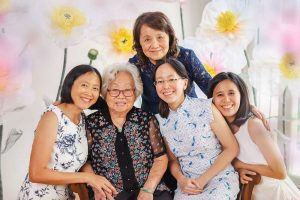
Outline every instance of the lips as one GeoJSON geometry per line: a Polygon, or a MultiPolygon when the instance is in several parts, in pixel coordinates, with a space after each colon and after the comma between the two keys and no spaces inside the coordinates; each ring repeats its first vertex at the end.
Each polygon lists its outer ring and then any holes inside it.
{"type": "Polygon", "coordinates": [[[233,108],[233,104],[228,104],[230,105],[222,105],[221,107],[224,109],[229,109],[233,108]]]}

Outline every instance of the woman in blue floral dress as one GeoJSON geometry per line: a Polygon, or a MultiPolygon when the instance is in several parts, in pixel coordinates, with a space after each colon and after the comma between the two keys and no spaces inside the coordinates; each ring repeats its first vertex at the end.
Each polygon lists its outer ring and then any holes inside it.
{"type": "Polygon", "coordinates": [[[71,70],[65,78],[61,94],[61,104],[57,106],[52,105],[48,107],[46,111],[41,118],[35,132],[35,136],[32,147],[30,162],[29,171],[21,187],[18,197],[19,200],[39,200],[43,199],[48,200],[70,200],[75,198],[68,184],[79,183],[86,183],[96,188],[100,189],[107,186],[114,191],[114,189],[108,181],[102,177],[90,173],[82,172],[78,172],[81,167],[85,164],[88,154],[88,150],[87,139],[85,129],[85,117],[82,111],[88,108],[96,102],[100,94],[101,82],[101,77],[97,69],[87,65],[79,65],[71,70]]]}
{"type": "Polygon", "coordinates": [[[185,95],[189,87],[189,82],[187,73],[184,66],[176,59],[170,58],[165,61],[159,62],[155,74],[155,82],[156,90],[161,100],[159,110],[161,112],[157,116],[162,134],[166,142],[170,170],[172,174],[176,179],[178,184],[174,199],[179,200],[217,200],[222,199],[232,200],[236,199],[239,189],[239,185],[238,174],[230,164],[238,152],[238,145],[229,128],[225,120],[212,103],[211,99],[204,99],[192,98],[185,95]]]}

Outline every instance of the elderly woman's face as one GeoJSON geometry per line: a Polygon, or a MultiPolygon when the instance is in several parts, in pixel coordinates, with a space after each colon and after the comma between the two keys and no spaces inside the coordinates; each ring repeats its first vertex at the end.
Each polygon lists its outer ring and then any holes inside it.
{"type": "Polygon", "coordinates": [[[134,82],[132,76],[127,72],[122,72],[122,71],[117,73],[116,78],[115,80],[110,82],[108,86],[107,94],[105,99],[111,112],[127,114],[131,109],[133,106],[136,99],[134,82]]]}
{"type": "Polygon", "coordinates": [[[162,31],[153,29],[146,25],[142,25],[141,29],[140,38],[140,42],[143,52],[149,59],[153,64],[156,64],[156,61],[163,58],[163,57],[167,55],[169,48],[169,35],[166,33],[162,31]]]}

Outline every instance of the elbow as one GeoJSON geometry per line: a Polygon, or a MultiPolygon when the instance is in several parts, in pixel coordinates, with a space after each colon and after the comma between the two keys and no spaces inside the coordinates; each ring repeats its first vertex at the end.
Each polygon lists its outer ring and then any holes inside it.
{"type": "Polygon", "coordinates": [[[28,177],[30,182],[35,183],[39,183],[39,176],[37,172],[35,171],[37,170],[30,169],[29,172],[28,176],[30,177],[28,177]]]}
{"type": "Polygon", "coordinates": [[[43,171],[38,169],[31,167],[29,169],[28,177],[30,182],[35,183],[42,183],[43,179],[43,178],[42,174],[44,174],[40,171],[43,171]]]}
{"type": "Polygon", "coordinates": [[[287,176],[286,170],[280,170],[282,171],[278,171],[276,174],[276,178],[282,180],[286,178],[287,176]]]}

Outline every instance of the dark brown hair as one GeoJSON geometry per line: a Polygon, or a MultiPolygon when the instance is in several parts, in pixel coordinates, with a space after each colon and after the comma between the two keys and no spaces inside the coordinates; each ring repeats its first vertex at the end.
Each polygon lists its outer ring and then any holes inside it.
{"type": "Polygon", "coordinates": [[[240,106],[236,114],[236,116],[233,122],[228,125],[235,125],[239,127],[246,122],[246,120],[254,114],[251,111],[251,107],[249,99],[247,87],[244,81],[239,76],[234,73],[230,72],[221,72],[212,78],[209,83],[208,88],[208,98],[214,97],[213,96],[213,92],[216,86],[221,82],[225,80],[229,80],[233,82],[237,87],[240,93],[241,98],[240,101],[240,106]]]}
{"type": "MultiPolygon", "coordinates": [[[[158,61],[156,65],[156,69],[154,74],[154,79],[156,79],[156,73],[158,68],[162,65],[166,63],[170,64],[171,66],[181,78],[187,79],[188,81],[187,87],[184,92],[185,95],[189,92],[190,88],[190,82],[188,74],[184,65],[179,61],[175,58],[169,57],[171,58],[165,58],[158,61]]],[[[159,115],[160,113],[161,117],[166,118],[169,116],[169,107],[167,103],[161,99],[160,98],[159,107],[159,115]]]]}
{"type": "MultiPolygon", "coordinates": [[[[72,86],[73,86],[75,80],[80,77],[80,76],[90,72],[96,73],[100,81],[100,91],[101,89],[102,83],[102,79],[100,74],[98,70],[95,68],[89,65],[78,65],[70,70],[70,71],[66,76],[63,83],[61,93],[61,103],[74,103],[72,98],[71,95],[72,86]]],[[[100,96],[100,92],[99,90],[99,94],[100,96]]]]}
{"type": "Polygon", "coordinates": [[[133,30],[133,32],[134,41],[133,48],[137,53],[138,58],[139,60],[139,64],[144,65],[145,65],[148,60],[149,60],[147,56],[144,54],[140,43],[140,39],[141,29],[143,25],[146,25],[151,28],[157,30],[165,32],[169,37],[169,49],[167,53],[166,57],[171,57],[169,56],[175,57],[178,51],[177,38],[176,38],[174,29],[171,24],[169,19],[168,18],[164,13],[160,12],[146,12],[142,14],[136,19],[133,30]]]}

